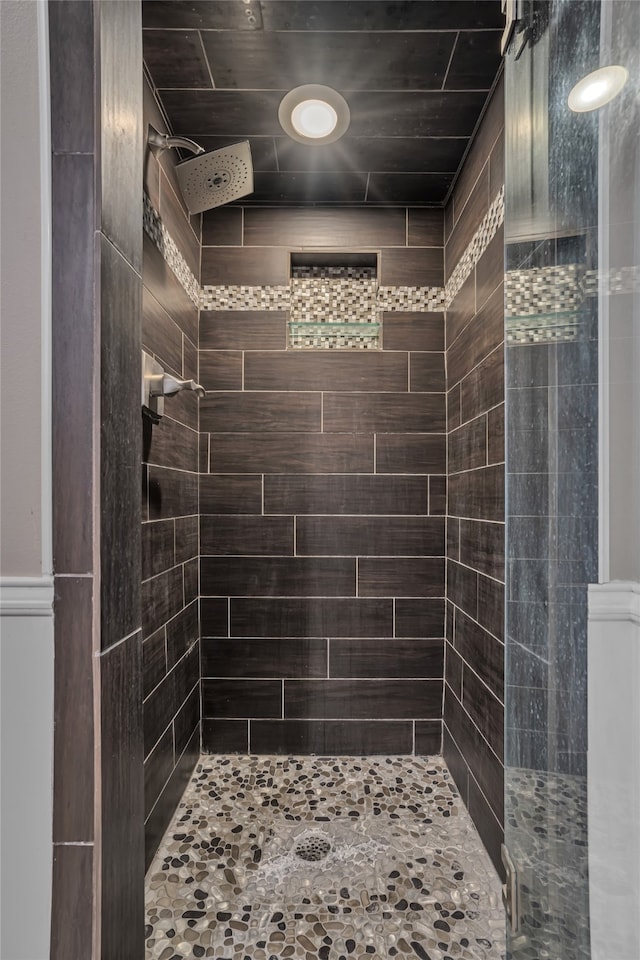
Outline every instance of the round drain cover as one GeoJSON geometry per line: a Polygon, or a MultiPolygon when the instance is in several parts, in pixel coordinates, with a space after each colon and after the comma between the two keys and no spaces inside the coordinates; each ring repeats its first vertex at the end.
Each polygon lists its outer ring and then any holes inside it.
{"type": "Polygon", "coordinates": [[[325,858],[331,850],[331,844],[322,834],[308,836],[298,842],[295,847],[294,850],[296,856],[306,861],[319,861],[325,858]]]}

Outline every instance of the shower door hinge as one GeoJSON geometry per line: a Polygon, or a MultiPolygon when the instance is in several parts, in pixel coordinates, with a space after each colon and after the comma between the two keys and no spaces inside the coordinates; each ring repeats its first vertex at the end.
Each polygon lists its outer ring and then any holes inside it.
{"type": "Polygon", "coordinates": [[[519,890],[518,877],[516,867],[506,846],[502,843],[501,848],[501,858],[505,869],[506,877],[506,881],[502,886],[502,895],[503,903],[509,923],[511,933],[516,934],[519,928],[520,918],[519,890]]]}

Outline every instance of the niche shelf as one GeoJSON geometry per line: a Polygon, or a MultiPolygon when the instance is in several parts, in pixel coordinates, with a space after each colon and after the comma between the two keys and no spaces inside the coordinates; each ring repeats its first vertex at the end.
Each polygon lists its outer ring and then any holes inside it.
{"type": "Polygon", "coordinates": [[[379,349],[381,328],[380,313],[377,304],[378,283],[377,253],[313,252],[291,253],[290,289],[291,297],[291,315],[288,327],[288,345],[290,349],[379,349]]]}

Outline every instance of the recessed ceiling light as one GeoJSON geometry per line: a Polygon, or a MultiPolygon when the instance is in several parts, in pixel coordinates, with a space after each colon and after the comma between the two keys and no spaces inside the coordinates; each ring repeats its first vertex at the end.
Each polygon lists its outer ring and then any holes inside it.
{"type": "Polygon", "coordinates": [[[338,116],[334,108],[326,101],[315,99],[310,99],[298,103],[291,112],[291,122],[296,131],[303,136],[314,139],[318,139],[330,135],[336,127],[338,120],[338,116]]]}
{"type": "Polygon", "coordinates": [[[334,142],[344,134],[349,126],[350,116],[349,108],[345,100],[337,91],[322,85],[308,84],[296,88],[286,94],[279,106],[278,117],[281,125],[287,134],[298,142],[321,144],[334,142]]]}
{"type": "Polygon", "coordinates": [[[568,105],[573,112],[588,112],[599,108],[612,100],[623,88],[628,78],[628,72],[624,67],[617,65],[611,65],[599,69],[587,75],[574,86],[568,97],[568,105]]]}

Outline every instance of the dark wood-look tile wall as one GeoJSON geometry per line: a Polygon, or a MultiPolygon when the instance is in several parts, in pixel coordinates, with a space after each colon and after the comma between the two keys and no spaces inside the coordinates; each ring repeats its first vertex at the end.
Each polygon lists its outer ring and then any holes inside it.
{"type": "Polygon", "coordinates": [[[140,502],[137,488],[141,453],[139,413],[141,321],[142,209],[142,90],[141,12],[139,4],[49,3],[51,81],[53,229],[53,382],[54,564],[56,572],[56,714],[52,957],[90,956],[94,948],[105,958],[139,955],[144,948],[141,925],[143,880],[142,697],[140,610],[140,502]],[[100,811],[100,828],[94,836],[95,811],[100,811]],[[127,117],[127,123],[112,123],[114,116],[127,117]]]}
{"type": "MultiPolygon", "coordinates": [[[[200,326],[200,375],[207,390],[200,421],[206,471],[200,478],[201,609],[203,644],[203,747],[207,750],[326,750],[403,753],[440,747],[444,637],[446,470],[446,398],[443,313],[385,312],[382,351],[287,350],[287,311],[203,311],[200,326]],[[417,723],[427,724],[417,739],[417,723]]],[[[379,251],[383,285],[441,286],[443,269],[443,211],[394,209],[384,210],[274,209],[245,208],[243,217],[213,209],[204,217],[202,284],[287,284],[290,252],[302,249],[379,251]]]]}
{"type": "MultiPolygon", "coordinates": [[[[502,644],[504,607],[504,316],[503,294],[504,264],[503,234],[500,228],[460,290],[446,315],[449,483],[448,500],[447,591],[449,608],[445,676],[444,754],[480,834],[498,868],[503,818],[503,797],[504,649],[502,644]]],[[[446,277],[450,274],[502,185],[499,174],[503,169],[503,94],[501,84],[496,89],[445,213],[446,242],[445,253],[446,277]]]]}
{"type": "MultiPolygon", "coordinates": [[[[195,395],[180,394],[166,401],[164,418],[156,425],[145,419],[138,427],[143,437],[142,463],[146,478],[142,533],[142,596],[145,784],[145,856],[148,865],[177,804],[198,756],[200,731],[198,647],[199,630],[198,587],[199,525],[198,514],[199,432],[198,405],[195,395]]],[[[184,378],[198,378],[198,311],[153,243],[146,235],[143,268],[143,348],[155,355],[163,367],[184,378]]],[[[146,150],[144,189],[197,280],[200,275],[200,218],[190,218],[183,205],[174,170],[176,159],[169,150],[158,157],[146,150]]],[[[144,125],[151,123],[161,132],[167,132],[151,86],[145,80],[144,103],[144,125]]],[[[223,375],[231,390],[241,383],[241,371],[233,353],[226,355],[209,375],[223,375]]]]}

